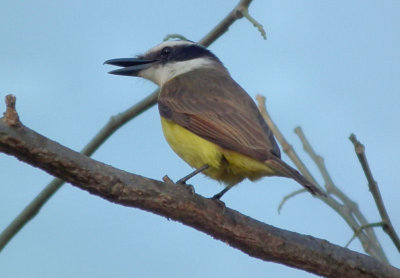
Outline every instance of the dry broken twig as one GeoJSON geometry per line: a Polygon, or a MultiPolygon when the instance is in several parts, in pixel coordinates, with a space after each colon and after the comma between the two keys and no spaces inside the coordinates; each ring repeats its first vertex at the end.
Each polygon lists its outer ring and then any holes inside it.
{"type": "Polygon", "coordinates": [[[6,113],[5,111],[3,119],[7,125],[12,126],[16,126],[20,124],[19,117],[16,111],[15,106],[16,102],[16,98],[15,96],[10,94],[5,97],[6,109],[6,113]]]}

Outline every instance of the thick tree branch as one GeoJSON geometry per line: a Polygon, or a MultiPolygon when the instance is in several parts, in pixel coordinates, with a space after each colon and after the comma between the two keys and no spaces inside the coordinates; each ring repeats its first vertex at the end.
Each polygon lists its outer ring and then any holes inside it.
{"type": "MultiPolygon", "coordinates": [[[[105,125],[84,148],[80,153],[90,156],[117,130],[130,120],[139,115],[156,104],[158,92],[158,89],[151,94],[125,111],[111,118],[105,125]]],[[[24,209],[4,230],[0,235],[0,252],[4,247],[19,230],[38,213],[41,208],[62,185],[64,182],[59,179],[54,179],[36,196],[34,200],[27,205],[24,209]]],[[[204,38],[199,41],[199,44],[207,47],[226,32],[235,21],[243,17],[242,10],[248,11],[248,8],[252,0],[241,0],[231,12],[208,33],[204,38]]]]}
{"type": "Polygon", "coordinates": [[[382,226],[383,230],[387,233],[400,253],[400,240],[393,226],[389,216],[387,212],[379,189],[377,183],[374,179],[367,160],[365,153],[365,149],[364,145],[359,142],[354,134],[351,134],[350,139],[354,146],[357,156],[362,167],[368,182],[368,186],[371,193],[372,194],[381,217],[382,221],[382,226]]]}
{"type": "MultiPolygon", "coordinates": [[[[85,155],[90,156],[117,130],[130,120],[136,116],[139,115],[154,105],[156,102],[158,91],[156,91],[138,103],[125,111],[115,116],[111,117],[109,121],[105,125],[82,150],[81,153],[85,155]]],[[[21,230],[24,225],[34,217],[51,197],[64,183],[62,179],[55,178],[44,188],[0,234],[0,252],[12,238],[16,234],[21,230]]]]}
{"type": "Polygon", "coordinates": [[[267,261],[276,262],[328,277],[385,277],[400,277],[400,270],[370,257],[332,244],[324,240],[287,231],[265,224],[225,207],[223,203],[195,194],[185,186],[171,183],[165,183],[128,173],[88,158],[40,135],[21,124],[11,126],[7,122],[7,117],[0,118],[0,151],[16,157],[21,160],[43,170],[93,194],[118,204],[143,209],[180,222],[212,236],[254,257],[267,261]]]}

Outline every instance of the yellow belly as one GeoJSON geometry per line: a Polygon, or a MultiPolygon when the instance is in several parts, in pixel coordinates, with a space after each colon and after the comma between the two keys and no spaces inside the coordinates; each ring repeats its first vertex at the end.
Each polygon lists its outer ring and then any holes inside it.
{"type": "Polygon", "coordinates": [[[198,136],[177,124],[165,118],[161,117],[162,126],[165,138],[173,150],[185,161],[191,166],[198,169],[206,164],[210,167],[202,173],[214,179],[222,182],[229,186],[234,185],[246,178],[251,180],[255,180],[265,176],[269,176],[274,175],[274,171],[264,163],[253,159],[249,157],[236,152],[224,149],[215,144],[204,139],[198,136]]]}

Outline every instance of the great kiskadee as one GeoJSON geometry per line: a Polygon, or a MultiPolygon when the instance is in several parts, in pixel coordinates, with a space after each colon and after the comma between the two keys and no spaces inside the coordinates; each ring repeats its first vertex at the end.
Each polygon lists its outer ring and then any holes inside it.
{"type": "Polygon", "coordinates": [[[234,81],[220,60],[211,52],[201,45],[188,41],[168,41],[162,43],[136,58],[122,58],[109,60],[104,63],[117,66],[122,68],[109,72],[110,74],[141,77],[154,82],[161,88],[158,98],[158,105],[164,136],[173,150],[185,161],[191,166],[208,176],[225,184],[226,188],[213,197],[218,199],[233,186],[247,178],[253,181],[265,176],[279,176],[293,178],[313,194],[323,195],[323,193],[293,168],[281,160],[281,156],[279,148],[270,129],[262,117],[256,105],[249,95],[234,81]]]}

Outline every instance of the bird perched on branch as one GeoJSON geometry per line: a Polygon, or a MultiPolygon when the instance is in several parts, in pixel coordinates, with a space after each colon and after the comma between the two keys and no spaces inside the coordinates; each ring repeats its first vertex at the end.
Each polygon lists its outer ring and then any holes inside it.
{"type": "Polygon", "coordinates": [[[162,126],[165,137],[172,149],[191,166],[197,170],[179,181],[183,183],[196,173],[200,172],[225,184],[225,188],[212,198],[218,199],[232,187],[246,178],[253,181],[265,176],[279,176],[292,178],[314,195],[323,195],[323,193],[296,170],[281,160],[280,150],[270,129],[262,117],[256,105],[249,95],[234,81],[220,60],[211,52],[201,45],[188,41],[166,41],[135,58],[127,58],[111,59],[104,63],[121,67],[108,73],[117,75],[134,76],[141,77],[152,81],[160,87],[158,103],[162,126]]]}

